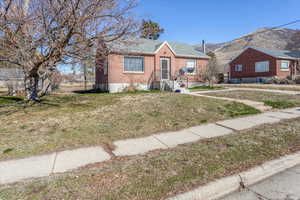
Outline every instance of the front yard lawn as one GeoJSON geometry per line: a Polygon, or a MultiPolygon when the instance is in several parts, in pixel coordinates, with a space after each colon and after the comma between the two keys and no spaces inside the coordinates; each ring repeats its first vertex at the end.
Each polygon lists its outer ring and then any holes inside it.
{"type": "Polygon", "coordinates": [[[267,161],[300,150],[300,118],[286,121],[284,121],[278,124],[264,125],[251,130],[243,131],[237,134],[199,141],[195,143],[182,145],[172,149],[154,151],[144,155],[116,158],[105,163],[92,165],[73,172],[49,177],[27,182],[0,187],[0,199],[7,200],[16,200],[20,199],[29,200],[60,199],[75,199],[124,200],[162,200],[166,198],[189,190],[212,181],[216,179],[243,171],[267,161]]]}
{"type": "Polygon", "coordinates": [[[212,96],[225,97],[239,99],[243,99],[255,101],[260,102],[264,102],[266,106],[267,105],[277,109],[282,109],[300,106],[300,96],[298,95],[290,95],[277,93],[273,92],[253,91],[249,91],[237,90],[239,91],[234,91],[218,92],[206,94],[207,95],[212,96]]]}
{"type": "Polygon", "coordinates": [[[20,101],[19,98],[14,99],[8,98],[0,102],[0,160],[15,158],[88,146],[99,145],[109,145],[116,140],[146,136],[161,132],[178,130],[208,122],[212,122],[242,115],[259,113],[259,111],[243,104],[229,102],[225,101],[179,94],[158,92],[153,92],[149,93],[115,94],[87,94],[65,95],[54,95],[45,97],[41,103],[29,106],[20,101]]]}

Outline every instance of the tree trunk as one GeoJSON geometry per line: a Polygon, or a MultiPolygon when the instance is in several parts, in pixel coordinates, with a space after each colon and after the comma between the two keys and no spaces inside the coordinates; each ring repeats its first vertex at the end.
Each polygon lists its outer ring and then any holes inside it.
{"type": "Polygon", "coordinates": [[[87,72],[86,65],[83,66],[84,72],[84,88],[86,92],[87,89],[87,72]]]}
{"type": "Polygon", "coordinates": [[[39,79],[39,75],[37,73],[33,75],[31,75],[31,76],[27,78],[26,89],[26,95],[27,93],[26,99],[29,101],[39,101],[38,90],[39,79]]]}

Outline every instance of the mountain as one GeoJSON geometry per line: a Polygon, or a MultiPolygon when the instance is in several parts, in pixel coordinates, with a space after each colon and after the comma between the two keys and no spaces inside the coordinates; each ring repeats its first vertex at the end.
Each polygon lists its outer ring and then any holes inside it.
{"type": "MultiPolygon", "coordinates": [[[[280,49],[287,49],[287,45],[293,43],[292,39],[294,34],[299,30],[280,28],[264,28],[256,30],[256,31],[243,36],[228,42],[217,44],[207,44],[207,51],[213,51],[216,55],[218,60],[219,68],[220,72],[225,70],[225,73],[227,70],[227,65],[231,60],[233,58],[243,51],[246,47],[253,46],[261,48],[280,49]]],[[[196,46],[200,48],[202,46],[198,45],[196,46]]]]}

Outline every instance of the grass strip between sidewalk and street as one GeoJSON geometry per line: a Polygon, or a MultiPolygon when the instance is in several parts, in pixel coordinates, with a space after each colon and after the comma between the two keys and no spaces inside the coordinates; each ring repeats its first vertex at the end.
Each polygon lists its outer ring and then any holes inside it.
{"type": "Polygon", "coordinates": [[[0,187],[0,199],[7,200],[13,200],[22,199],[26,200],[69,199],[132,200],[161,200],[179,193],[185,192],[205,184],[219,178],[238,173],[268,161],[300,150],[300,118],[297,118],[270,125],[266,124],[253,129],[242,131],[236,134],[216,138],[208,139],[193,143],[178,146],[172,149],[158,150],[142,155],[127,157],[117,157],[110,161],[103,163],[91,165],[73,172],[34,180],[0,187]]]}

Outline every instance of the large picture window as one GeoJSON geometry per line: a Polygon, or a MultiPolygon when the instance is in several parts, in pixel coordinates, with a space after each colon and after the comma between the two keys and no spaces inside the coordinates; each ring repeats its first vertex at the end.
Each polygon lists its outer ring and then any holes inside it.
{"type": "Polygon", "coordinates": [[[255,65],[255,72],[269,72],[269,61],[265,61],[261,62],[256,62],[255,65]]]}
{"type": "Polygon", "coordinates": [[[142,57],[137,57],[125,56],[124,59],[124,72],[129,72],[140,73],[144,72],[144,58],[142,57]]]}
{"type": "Polygon", "coordinates": [[[187,73],[190,74],[195,74],[196,72],[197,63],[196,60],[188,60],[186,66],[187,64],[187,73]]]}

